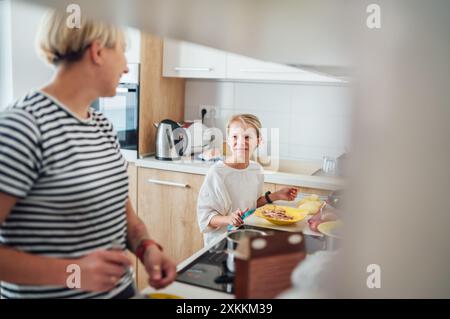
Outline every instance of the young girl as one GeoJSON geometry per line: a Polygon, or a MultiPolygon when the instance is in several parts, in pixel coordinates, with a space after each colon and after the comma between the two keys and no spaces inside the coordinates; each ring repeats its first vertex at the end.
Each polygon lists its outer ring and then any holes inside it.
{"type": "Polygon", "coordinates": [[[261,141],[261,124],[256,116],[249,114],[240,114],[232,117],[227,123],[227,142],[231,150],[231,155],[226,157],[224,161],[218,162],[210,168],[199,193],[197,211],[199,226],[204,235],[204,242],[206,246],[227,232],[227,225],[239,226],[243,225],[242,215],[248,210],[262,206],[267,203],[266,196],[270,201],[281,200],[293,201],[297,194],[296,188],[284,188],[274,193],[264,195],[263,191],[264,181],[263,169],[258,163],[249,160],[261,141]]]}

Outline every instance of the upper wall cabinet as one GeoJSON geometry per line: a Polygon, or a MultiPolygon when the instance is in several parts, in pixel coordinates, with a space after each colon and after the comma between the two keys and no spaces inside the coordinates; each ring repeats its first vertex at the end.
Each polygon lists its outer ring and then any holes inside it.
{"type": "Polygon", "coordinates": [[[286,65],[262,61],[234,54],[228,53],[227,56],[227,79],[248,80],[259,80],[282,81],[314,82],[342,82],[340,79],[325,75],[286,65]]]}
{"type": "Polygon", "coordinates": [[[226,74],[226,53],[222,51],[186,42],[176,41],[165,39],[164,41],[163,64],[163,76],[168,77],[199,78],[225,78],[226,74]]]}
{"type": "Polygon", "coordinates": [[[189,43],[165,39],[164,44],[163,69],[163,76],[168,77],[197,78],[207,78],[237,80],[249,80],[307,82],[342,83],[342,79],[332,76],[286,65],[268,62],[263,61],[206,47],[189,43]]]}

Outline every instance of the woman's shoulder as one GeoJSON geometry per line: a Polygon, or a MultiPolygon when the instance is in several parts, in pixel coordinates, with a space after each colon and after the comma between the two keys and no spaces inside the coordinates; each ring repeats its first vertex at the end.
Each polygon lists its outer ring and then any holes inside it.
{"type": "Polygon", "coordinates": [[[110,128],[112,131],[113,129],[113,125],[111,121],[100,111],[93,108],[90,108],[90,113],[92,117],[93,121],[102,126],[110,128]]]}
{"type": "Polygon", "coordinates": [[[89,110],[89,111],[94,118],[100,121],[104,121],[109,122],[109,121],[105,115],[100,111],[91,107],[89,110]]]}
{"type": "Polygon", "coordinates": [[[43,95],[37,90],[33,90],[20,98],[8,104],[0,114],[3,121],[12,121],[20,123],[25,123],[29,126],[31,125],[32,127],[37,128],[37,119],[40,113],[44,112],[49,103],[46,103],[47,97],[43,95]]]}
{"type": "Polygon", "coordinates": [[[33,90],[23,95],[19,98],[7,105],[4,111],[11,112],[26,112],[31,114],[35,111],[43,108],[46,106],[48,98],[44,95],[38,90],[33,90]]]}

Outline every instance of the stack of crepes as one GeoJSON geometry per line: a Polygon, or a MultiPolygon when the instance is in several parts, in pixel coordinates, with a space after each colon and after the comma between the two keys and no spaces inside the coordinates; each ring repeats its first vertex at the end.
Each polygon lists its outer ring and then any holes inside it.
{"type": "Polygon", "coordinates": [[[315,194],[313,194],[303,198],[299,203],[298,209],[304,210],[308,212],[309,215],[313,215],[317,213],[323,204],[324,202],[320,200],[319,196],[315,194]]]}
{"type": "Polygon", "coordinates": [[[320,200],[318,195],[313,194],[302,199],[299,203],[298,209],[302,210],[307,211],[310,216],[308,223],[311,230],[318,232],[318,226],[322,223],[330,221],[335,221],[339,219],[336,213],[336,209],[329,205],[326,206],[321,213],[321,209],[324,205],[324,201],[320,200]]]}

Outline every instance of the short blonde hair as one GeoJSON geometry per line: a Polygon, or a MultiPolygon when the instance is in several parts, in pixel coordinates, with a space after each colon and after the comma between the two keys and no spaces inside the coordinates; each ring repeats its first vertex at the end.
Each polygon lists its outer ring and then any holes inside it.
{"type": "Polygon", "coordinates": [[[245,125],[252,127],[256,130],[257,136],[258,139],[261,135],[261,130],[262,126],[260,120],[255,115],[251,114],[236,114],[238,115],[233,115],[229,120],[226,127],[228,131],[232,123],[237,121],[242,123],[245,125]]]}
{"type": "Polygon", "coordinates": [[[125,36],[123,30],[118,27],[102,22],[84,19],[82,15],[81,19],[80,28],[70,28],[66,23],[68,15],[63,12],[52,10],[47,13],[40,26],[37,39],[37,44],[41,54],[48,63],[55,65],[65,62],[74,62],[80,60],[88,47],[95,40],[99,40],[101,45],[108,48],[114,48],[120,40],[125,41],[125,36]]]}

